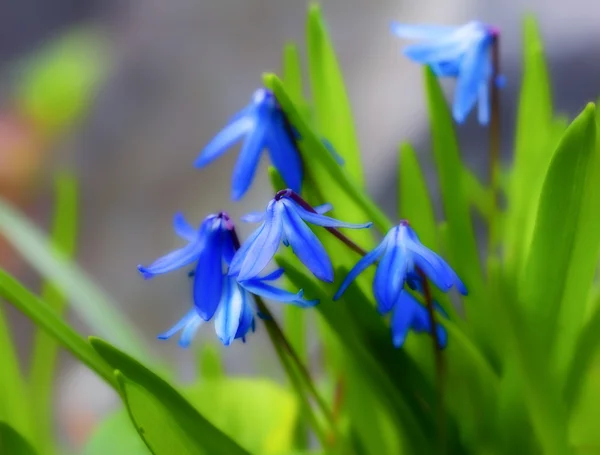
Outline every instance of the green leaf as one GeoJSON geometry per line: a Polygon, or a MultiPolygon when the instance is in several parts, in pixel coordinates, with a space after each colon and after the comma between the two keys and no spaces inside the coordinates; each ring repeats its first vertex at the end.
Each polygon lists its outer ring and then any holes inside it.
{"type": "Polygon", "coordinates": [[[345,162],[345,168],[359,186],[364,186],[364,180],[359,147],[349,100],[347,95],[341,70],[339,66],[331,40],[327,32],[321,13],[321,9],[318,4],[312,3],[308,11],[306,36],[307,44],[309,74],[312,96],[316,117],[316,130],[331,142],[334,148],[343,158],[345,162]]]}
{"type": "Polygon", "coordinates": [[[482,276],[476,244],[475,236],[469,211],[469,206],[464,187],[464,167],[461,161],[457,140],[454,129],[451,114],[436,76],[428,66],[425,73],[434,157],[437,167],[445,218],[448,224],[448,249],[456,271],[465,282],[471,293],[476,291],[477,284],[482,283],[482,276]]]}
{"type": "Polygon", "coordinates": [[[400,146],[399,194],[399,214],[401,218],[407,219],[418,234],[423,244],[434,250],[438,248],[437,233],[437,229],[432,205],[424,176],[422,172],[415,152],[410,144],[406,143],[400,146]]]}
{"type": "MultiPolygon", "coordinates": [[[[58,345],[50,335],[40,328],[35,333],[31,368],[29,378],[31,393],[31,401],[35,410],[37,429],[35,441],[37,447],[49,453],[53,450],[54,440],[53,409],[53,382],[58,350],[58,345]]],[[[53,246],[67,259],[71,259],[74,254],[77,236],[78,214],[78,191],[76,178],[71,173],[62,173],[57,175],[55,182],[55,207],[51,238],[53,246]]],[[[64,294],[53,283],[45,281],[42,288],[41,300],[47,303],[59,316],[63,313],[66,302],[64,294]]]]}
{"type": "Polygon", "coordinates": [[[14,346],[10,328],[8,324],[2,306],[0,302],[0,416],[0,420],[9,421],[15,430],[29,438],[33,436],[29,411],[30,400],[25,387],[25,383],[19,363],[15,346],[14,346]]]}
{"type": "Polygon", "coordinates": [[[27,316],[37,325],[45,330],[64,347],[83,363],[114,387],[116,386],[113,371],[96,353],[85,339],[76,332],[47,304],[31,293],[12,276],[0,269],[0,296],[27,316]]]}
{"type": "Polygon", "coordinates": [[[519,282],[521,289],[520,301],[526,305],[542,341],[550,342],[554,337],[560,305],[564,297],[571,268],[580,266],[574,261],[582,257],[581,247],[576,251],[577,240],[583,227],[584,233],[592,235],[593,243],[599,243],[595,238],[599,233],[589,234],[589,226],[583,226],[581,222],[588,222],[588,215],[582,211],[588,207],[586,198],[589,185],[598,184],[590,179],[596,173],[595,166],[590,166],[593,162],[596,143],[595,107],[591,102],[569,127],[553,156],[542,189],[530,251],[523,273],[519,282]]]}
{"type": "MultiPolygon", "coordinates": [[[[366,219],[371,221],[383,232],[387,232],[391,227],[391,223],[377,205],[373,202],[338,164],[321,141],[319,136],[313,131],[300,114],[292,102],[281,81],[274,74],[265,74],[263,77],[264,85],[273,92],[290,123],[298,130],[301,138],[298,143],[308,176],[315,189],[319,190],[325,201],[331,202],[338,213],[353,213],[356,218],[350,221],[360,222],[366,219]]],[[[349,233],[350,237],[363,239],[366,231],[349,233]]],[[[368,236],[365,241],[373,242],[368,236]]]]}
{"type": "Polygon", "coordinates": [[[23,73],[20,78],[17,99],[20,109],[37,124],[52,133],[56,132],[80,118],[93,98],[94,91],[106,72],[108,66],[106,38],[96,30],[82,28],[74,30],[45,46],[27,61],[23,73]]]}
{"type": "Polygon", "coordinates": [[[90,342],[98,354],[114,369],[119,371],[117,378],[121,394],[138,432],[154,455],[186,454],[235,455],[249,453],[213,425],[201,414],[178,392],[167,382],[138,362],[109,344],[97,338],[90,338],[90,342]]]}
{"type": "Polygon", "coordinates": [[[7,202],[0,199],[0,233],[5,236],[8,240],[37,271],[61,290],[70,302],[72,308],[77,314],[94,332],[105,336],[120,346],[124,346],[138,358],[151,359],[135,329],[126,321],[118,306],[74,264],[66,259],[63,254],[55,248],[42,232],[7,202]]]}
{"type": "Polygon", "coordinates": [[[36,455],[36,452],[30,443],[20,434],[8,424],[0,420],[0,453],[8,455],[36,455]]]}
{"type": "Polygon", "coordinates": [[[519,269],[527,255],[527,249],[530,244],[531,233],[535,219],[535,211],[546,172],[556,143],[552,133],[553,113],[550,82],[541,38],[536,20],[531,16],[526,16],[524,23],[524,73],[518,107],[514,161],[508,193],[508,213],[505,227],[506,261],[519,269]]]}
{"type": "Polygon", "coordinates": [[[553,371],[553,364],[546,359],[553,358],[553,338],[557,328],[557,322],[569,270],[573,265],[573,254],[585,192],[591,173],[590,164],[595,148],[595,107],[591,103],[571,124],[553,155],[541,193],[531,248],[519,283],[518,307],[512,309],[511,328],[515,334],[515,348],[518,355],[526,390],[525,399],[528,403],[532,418],[532,424],[545,453],[554,454],[567,453],[566,414],[560,395],[561,391],[553,371]],[[535,327],[535,331],[528,328],[535,327]]]}
{"type": "MultiPolygon", "coordinates": [[[[582,347],[575,347],[578,337],[584,325],[590,291],[594,282],[600,251],[600,185],[600,142],[599,140],[589,161],[587,182],[581,197],[582,201],[572,253],[571,261],[567,273],[558,321],[559,330],[555,333],[555,341],[557,345],[557,361],[558,373],[561,378],[566,376],[568,366],[580,353],[580,349],[587,349],[582,347]]],[[[600,125],[598,111],[596,109],[596,126],[600,125]]],[[[587,370],[580,370],[581,374],[587,370]]]]}
{"type": "Polygon", "coordinates": [[[229,378],[222,380],[203,381],[185,391],[186,398],[218,428],[241,445],[251,453],[266,455],[278,455],[293,449],[294,431],[298,416],[298,404],[294,395],[273,381],[256,378],[229,378]]]}
{"type": "Polygon", "coordinates": [[[284,48],[282,70],[282,81],[292,102],[297,106],[302,106],[305,102],[303,94],[303,88],[302,75],[299,51],[297,46],[292,43],[288,43],[284,48]]]}
{"type": "Polygon", "coordinates": [[[122,409],[104,418],[100,424],[95,429],[91,437],[87,442],[81,455],[148,455],[151,453],[138,434],[129,417],[126,411],[122,409]]]}

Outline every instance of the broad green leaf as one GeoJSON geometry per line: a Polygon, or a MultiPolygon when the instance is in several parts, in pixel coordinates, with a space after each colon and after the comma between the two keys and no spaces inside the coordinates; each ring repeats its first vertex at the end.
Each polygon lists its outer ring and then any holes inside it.
{"type": "MultiPolygon", "coordinates": [[[[587,303],[593,283],[600,254],[600,192],[600,140],[589,160],[587,174],[587,181],[581,197],[582,203],[575,236],[570,265],[566,272],[567,273],[558,322],[560,329],[555,334],[555,341],[557,345],[557,365],[560,378],[564,378],[567,373],[567,369],[573,358],[580,354],[575,346],[578,336],[583,328],[587,311],[587,303]]],[[[597,118],[597,126],[600,125],[597,118]]]]}
{"type": "MultiPolygon", "coordinates": [[[[476,176],[471,171],[465,167],[463,174],[464,181],[463,182],[465,193],[471,204],[483,217],[489,221],[492,211],[493,197],[493,193],[489,187],[483,186],[476,176]]],[[[503,186],[501,183],[501,189],[503,186]]]]}
{"type": "Polygon", "coordinates": [[[227,455],[247,454],[249,453],[213,425],[188,401],[167,382],[138,362],[109,344],[97,338],[91,338],[90,342],[96,351],[114,370],[118,370],[117,379],[123,399],[139,434],[153,454],[158,455],[182,454],[227,455]]]}
{"type": "Polygon", "coordinates": [[[0,454],[13,455],[36,455],[36,452],[30,443],[20,434],[6,422],[0,421],[0,454]]]}
{"type": "Polygon", "coordinates": [[[542,185],[555,143],[552,136],[552,126],[553,118],[551,90],[548,72],[541,38],[536,20],[531,16],[526,16],[524,23],[524,52],[523,61],[524,71],[518,109],[514,160],[508,194],[508,213],[505,228],[505,237],[507,262],[515,267],[521,267],[530,243],[529,229],[535,220],[535,213],[542,185]]]}
{"type": "Polygon", "coordinates": [[[282,81],[294,105],[300,107],[306,104],[303,94],[303,84],[300,57],[298,47],[292,43],[285,44],[283,55],[282,74],[282,81]]]}
{"type": "Polygon", "coordinates": [[[38,326],[44,329],[66,349],[87,366],[115,388],[116,384],[112,369],[99,357],[86,340],[76,332],[47,304],[31,293],[12,276],[0,269],[0,296],[27,316],[38,326]]]}
{"type": "Polygon", "coordinates": [[[199,375],[204,379],[212,379],[210,380],[222,379],[225,375],[223,361],[221,357],[219,347],[214,343],[205,343],[198,351],[199,375]]]}
{"type": "Polygon", "coordinates": [[[126,410],[122,409],[104,418],[94,431],[91,437],[87,442],[81,455],[149,455],[151,453],[143,441],[139,436],[126,410]]]}
{"type": "Polygon", "coordinates": [[[410,144],[406,143],[400,146],[399,194],[399,214],[401,218],[408,220],[417,233],[423,244],[434,250],[437,250],[437,229],[432,205],[425,179],[418,161],[416,153],[410,144]]]}
{"type": "Polygon", "coordinates": [[[598,305],[599,298],[597,296],[595,307],[591,316],[577,335],[576,343],[572,353],[572,357],[569,362],[564,384],[564,396],[568,411],[573,411],[581,400],[582,389],[588,377],[589,372],[593,369],[593,363],[600,349],[600,332],[597,327],[600,327],[600,305],[598,305]]]}
{"type": "Polygon", "coordinates": [[[140,358],[151,359],[135,330],[126,320],[116,304],[73,263],[66,259],[63,253],[54,248],[46,236],[28,220],[6,201],[0,199],[0,232],[42,276],[52,282],[69,300],[71,307],[84,322],[96,333],[105,336],[120,346],[127,347],[128,351],[140,358]]]}
{"type": "Polygon", "coordinates": [[[482,276],[473,228],[469,210],[469,205],[464,186],[464,168],[461,160],[452,118],[436,75],[427,66],[425,73],[431,129],[433,153],[437,167],[445,218],[448,224],[449,253],[454,263],[452,264],[459,275],[465,282],[470,291],[476,292],[475,286],[482,282],[482,276]]]}
{"type": "Polygon", "coordinates": [[[345,162],[345,168],[359,186],[364,186],[364,180],[359,147],[350,105],[340,67],[336,57],[334,48],[326,29],[319,4],[314,3],[309,6],[306,29],[309,75],[312,96],[316,117],[316,130],[331,142],[334,148],[343,158],[345,162]]]}
{"type": "Polygon", "coordinates": [[[16,97],[21,110],[45,130],[51,133],[57,132],[80,118],[93,99],[93,95],[99,83],[107,71],[109,62],[107,53],[106,38],[97,30],[81,28],[74,30],[45,46],[26,62],[16,97]]]}
{"type": "Polygon", "coordinates": [[[292,450],[293,446],[295,425],[298,418],[298,404],[294,395],[276,383],[266,379],[252,378],[229,378],[222,380],[203,381],[191,388],[185,390],[185,395],[210,422],[253,454],[276,455],[292,450]]]}
{"type": "Polygon", "coordinates": [[[506,306],[513,311],[511,323],[526,391],[525,396],[531,415],[533,427],[545,453],[554,454],[567,453],[566,414],[560,395],[561,390],[554,375],[553,364],[547,360],[552,358],[553,339],[557,326],[557,320],[569,270],[573,265],[573,252],[586,188],[591,171],[589,165],[595,149],[595,107],[590,103],[569,127],[553,156],[543,186],[537,213],[533,239],[522,275],[519,280],[518,309],[506,306]]]}
{"type": "Polygon", "coordinates": [[[0,302],[0,421],[9,421],[15,430],[29,438],[33,437],[30,415],[30,400],[26,390],[24,378],[20,367],[16,349],[11,335],[11,331],[4,313],[3,307],[3,303],[0,302]]]}
{"type": "Polygon", "coordinates": [[[561,302],[565,296],[566,286],[571,268],[580,266],[574,261],[581,258],[582,254],[576,242],[583,227],[584,233],[592,237],[592,243],[597,243],[597,233],[589,234],[589,226],[583,226],[581,221],[589,223],[588,214],[582,212],[588,207],[586,199],[589,185],[597,184],[590,179],[597,173],[593,164],[596,142],[595,108],[590,103],[569,127],[554,153],[542,189],[530,251],[519,284],[521,288],[519,301],[526,305],[532,319],[536,326],[536,333],[541,334],[541,340],[548,343],[554,336],[561,302]]]}
{"type": "MultiPolygon", "coordinates": [[[[391,227],[391,223],[385,215],[379,208],[361,189],[335,160],[317,135],[304,120],[295,107],[280,80],[274,74],[265,74],[263,77],[264,85],[273,92],[290,123],[298,130],[300,137],[298,144],[304,163],[310,163],[306,167],[306,171],[313,186],[318,189],[323,197],[323,202],[330,202],[334,205],[334,209],[341,214],[353,214],[355,218],[347,221],[360,222],[366,220],[372,221],[383,232],[387,232],[391,227]]],[[[355,232],[351,232],[350,236],[363,238],[355,232]]]]}
{"type": "MultiPolygon", "coordinates": [[[[53,382],[58,350],[58,344],[44,329],[38,328],[34,337],[34,345],[29,380],[31,392],[31,401],[35,409],[37,430],[35,445],[50,454],[53,449],[54,436],[53,413],[53,382]]],[[[55,182],[55,203],[53,224],[51,232],[51,241],[56,250],[64,255],[65,259],[71,259],[74,254],[77,236],[78,214],[78,194],[77,181],[71,173],[62,173],[57,175],[55,182]]],[[[53,283],[45,281],[42,288],[41,300],[45,302],[60,315],[63,313],[66,302],[65,296],[53,283]]]]}

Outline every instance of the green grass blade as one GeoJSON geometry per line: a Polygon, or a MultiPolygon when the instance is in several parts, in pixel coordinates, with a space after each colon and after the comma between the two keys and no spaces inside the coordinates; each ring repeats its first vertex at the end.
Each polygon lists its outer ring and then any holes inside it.
{"type": "Polygon", "coordinates": [[[17,354],[3,308],[3,304],[0,301],[0,420],[9,421],[16,431],[31,439],[33,436],[30,414],[30,400],[26,390],[24,378],[18,360],[17,354]]]}
{"type": "Polygon", "coordinates": [[[127,322],[116,304],[73,263],[65,259],[64,255],[55,249],[43,233],[5,201],[0,200],[0,231],[31,265],[62,291],[69,300],[72,308],[85,323],[95,332],[112,340],[117,344],[125,347],[139,358],[151,359],[132,325],[127,322]]]}
{"type": "Polygon", "coordinates": [[[112,369],[99,357],[86,340],[76,332],[47,304],[31,293],[15,279],[11,275],[0,269],[0,296],[26,315],[37,325],[45,330],[65,348],[83,363],[114,387],[116,383],[112,369]]]}
{"type": "Polygon", "coordinates": [[[109,344],[97,338],[90,338],[90,342],[96,351],[113,369],[118,370],[117,376],[118,386],[136,429],[154,455],[188,454],[219,455],[245,455],[249,453],[219,430],[202,415],[177,391],[167,382],[138,362],[109,344]]]}
{"type": "Polygon", "coordinates": [[[524,55],[523,59],[524,71],[517,116],[514,164],[509,184],[508,201],[508,216],[505,231],[506,254],[508,263],[520,268],[526,255],[531,233],[535,219],[535,211],[544,177],[555,145],[552,136],[553,113],[550,82],[542,41],[536,20],[531,16],[526,16],[524,23],[524,55]]]}
{"type": "Polygon", "coordinates": [[[450,256],[457,272],[465,282],[470,292],[475,293],[475,284],[483,281],[472,223],[470,215],[468,198],[465,193],[463,176],[464,168],[460,156],[452,118],[438,80],[430,68],[426,68],[425,73],[432,138],[433,151],[438,173],[445,217],[448,224],[448,245],[450,256]]]}
{"type": "Polygon", "coordinates": [[[285,45],[283,53],[282,74],[282,81],[292,102],[297,106],[302,106],[305,102],[303,94],[303,86],[301,64],[298,48],[295,44],[289,43],[285,45]]]}
{"type": "MultiPolygon", "coordinates": [[[[364,218],[370,220],[383,232],[387,232],[392,226],[390,221],[380,209],[338,164],[316,134],[297,111],[281,81],[274,74],[265,74],[263,77],[264,85],[273,92],[291,124],[297,129],[300,135],[299,147],[304,163],[308,163],[307,172],[311,183],[316,187],[320,187],[326,190],[320,192],[326,195],[327,201],[332,203],[339,213],[352,213],[357,217],[351,221],[361,222],[364,218]]],[[[355,239],[359,237],[363,239],[365,231],[361,232],[351,232],[347,234],[355,239]]]]}
{"type": "Polygon", "coordinates": [[[414,149],[410,144],[406,143],[400,146],[399,194],[399,211],[400,218],[407,219],[418,234],[423,244],[434,250],[438,249],[437,229],[432,205],[425,179],[420,166],[414,149]]]}
{"type": "Polygon", "coordinates": [[[32,446],[21,434],[8,424],[0,420],[0,454],[13,455],[36,455],[36,452],[32,446]]]}
{"type": "MultiPolygon", "coordinates": [[[[40,328],[35,331],[32,360],[29,378],[31,399],[36,415],[36,446],[43,449],[44,453],[51,453],[54,445],[53,404],[53,383],[58,347],[56,341],[45,331],[40,328]]],[[[77,182],[74,176],[68,173],[64,173],[57,176],[55,184],[55,203],[54,218],[51,233],[51,240],[53,247],[67,259],[72,259],[75,249],[78,227],[78,189],[77,182]]],[[[45,281],[42,288],[41,300],[47,303],[59,316],[63,313],[66,303],[65,295],[51,282],[45,281]]]]}
{"type": "Polygon", "coordinates": [[[361,161],[359,146],[349,100],[347,95],[341,70],[339,66],[331,40],[326,29],[319,4],[312,3],[309,8],[306,29],[309,75],[312,96],[316,117],[316,130],[331,142],[334,148],[343,158],[345,162],[345,168],[359,186],[364,186],[364,179],[361,161]]]}

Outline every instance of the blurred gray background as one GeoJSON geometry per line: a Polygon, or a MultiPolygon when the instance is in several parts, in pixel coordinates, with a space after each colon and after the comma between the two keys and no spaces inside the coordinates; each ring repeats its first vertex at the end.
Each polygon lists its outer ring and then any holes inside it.
{"type": "MultiPolygon", "coordinates": [[[[270,196],[265,162],[248,196],[237,205],[229,200],[231,168],[237,156],[235,149],[203,171],[191,167],[199,151],[238,109],[245,105],[261,81],[262,71],[278,71],[282,46],[288,40],[304,43],[306,1],[249,0],[140,0],[118,1],[80,0],[4,0],[0,22],[0,71],[68,28],[86,22],[98,24],[109,35],[113,64],[85,119],[52,145],[53,162],[73,164],[82,180],[82,229],[78,258],[85,270],[122,305],[123,311],[142,329],[150,349],[172,360],[187,378],[194,369],[194,350],[183,351],[173,342],[158,342],[154,336],[180,319],[189,305],[189,287],[185,276],[175,274],[144,282],[135,270],[138,263],[146,264],[180,244],[171,229],[171,216],[180,209],[196,224],[209,212],[226,209],[236,218],[245,212],[262,208],[270,196]]],[[[420,152],[428,152],[428,129],[421,79],[421,69],[401,56],[400,49],[406,44],[389,35],[390,20],[414,23],[461,24],[474,18],[499,26],[502,31],[501,60],[508,83],[502,99],[505,159],[508,163],[521,70],[521,23],[524,12],[535,12],[541,24],[550,63],[556,107],[571,116],[600,94],[600,61],[597,44],[600,39],[600,7],[595,0],[569,0],[492,1],[446,0],[401,2],[385,0],[325,0],[323,8],[345,77],[362,149],[369,191],[393,216],[396,202],[397,144],[405,139],[414,143],[420,152]]],[[[92,416],[113,406],[115,397],[83,369],[65,359],[59,395],[59,417],[70,441],[76,443],[88,428],[81,424],[82,416],[92,416]]],[[[225,350],[230,372],[256,372],[274,368],[273,354],[259,332],[246,347],[238,344],[225,350]]],[[[473,168],[485,179],[487,131],[472,118],[459,131],[464,153],[473,168]]],[[[21,346],[27,346],[27,321],[13,314],[21,346]]],[[[211,327],[202,329],[196,345],[215,338],[211,327]]],[[[429,158],[423,157],[433,183],[434,175],[429,158]]],[[[48,203],[45,197],[27,202],[31,206],[48,203]]]]}

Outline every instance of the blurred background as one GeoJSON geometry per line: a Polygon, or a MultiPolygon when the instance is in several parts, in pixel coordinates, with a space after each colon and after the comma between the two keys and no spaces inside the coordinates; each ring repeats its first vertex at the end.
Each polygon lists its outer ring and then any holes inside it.
{"type": "MultiPolygon", "coordinates": [[[[172,362],[185,379],[194,376],[194,350],[183,351],[173,342],[159,342],[154,337],[179,319],[190,305],[187,277],[175,274],[144,282],[135,269],[138,263],[146,264],[180,244],[170,228],[173,213],[181,210],[196,224],[208,213],[225,209],[235,217],[263,207],[272,192],[266,178],[266,160],[248,196],[238,205],[229,201],[231,170],[237,156],[234,150],[207,169],[197,170],[191,166],[200,150],[237,110],[244,106],[260,83],[262,71],[278,71],[283,43],[292,40],[303,46],[306,2],[267,0],[122,0],[4,0],[0,22],[0,193],[42,226],[47,226],[52,207],[52,173],[58,169],[74,169],[81,182],[81,231],[77,256],[79,263],[121,306],[122,310],[140,328],[151,350],[172,362]]],[[[419,67],[400,56],[404,43],[390,36],[389,21],[455,25],[477,18],[502,28],[501,67],[508,80],[502,99],[504,137],[512,137],[521,70],[521,21],[523,13],[532,12],[538,17],[546,43],[558,111],[571,116],[600,94],[600,62],[596,44],[600,39],[600,10],[594,0],[506,0],[501,3],[488,0],[434,0],[424,2],[325,0],[323,8],[345,77],[364,158],[369,191],[391,215],[395,215],[397,144],[408,139],[422,152],[428,150],[428,128],[419,67]]],[[[78,446],[86,437],[98,417],[116,405],[116,397],[89,373],[65,355],[61,360],[61,377],[57,390],[57,425],[67,445],[78,446]]],[[[236,345],[226,349],[227,367],[233,374],[267,372],[277,378],[276,362],[261,332],[246,346],[236,345]]],[[[475,171],[485,180],[487,132],[472,117],[459,131],[463,153],[475,171]]],[[[0,246],[1,265],[36,287],[36,275],[3,240],[0,246]]],[[[9,310],[21,355],[26,363],[32,329],[27,319],[9,310]]],[[[195,344],[215,341],[211,327],[203,329],[195,344]]],[[[504,162],[510,162],[510,140],[504,140],[504,162]]],[[[432,164],[425,156],[423,162],[433,176],[432,164]]],[[[84,334],[90,331],[74,320],[84,334]]]]}

